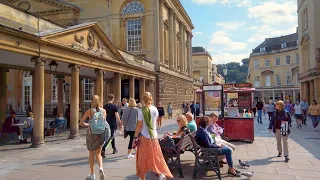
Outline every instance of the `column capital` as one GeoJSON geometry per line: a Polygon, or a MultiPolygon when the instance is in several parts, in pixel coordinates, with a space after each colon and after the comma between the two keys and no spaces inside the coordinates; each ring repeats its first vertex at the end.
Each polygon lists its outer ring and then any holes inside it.
{"type": "Polygon", "coordinates": [[[145,82],[147,80],[144,78],[140,78],[141,81],[145,82]]]}
{"type": "Polygon", "coordinates": [[[69,64],[68,67],[70,69],[73,71],[79,71],[80,70],[80,66],[75,64],[69,64]]]}
{"type": "Polygon", "coordinates": [[[46,63],[46,60],[43,58],[35,56],[33,56],[30,60],[30,61],[36,63],[34,64],[42,63],[46,63]]]}
{"type": "Polygon", "coordinates": [[[95,69],[95,71],[94,71],[96,75],[98,75],[103,76],[105,72],[104,71],[104,70],[99,69],[95,69]]]}
{"type": "Polygon", "coordinates": [[[122,76],[122,74],[118,73],[114,73],[114,77],[117,78],[121,78],[122,76]]]}
{"type": "Polygon", "coordinates": [[[55,78],[59,79],[63,79],[65,77],[61,75],[56,75],[55,78]]]}
{"type": "Polygon", "coordinates": [[[165,1],[166,0],[159,0],[160,7],[161,6],[163,6],[165,1]]]}

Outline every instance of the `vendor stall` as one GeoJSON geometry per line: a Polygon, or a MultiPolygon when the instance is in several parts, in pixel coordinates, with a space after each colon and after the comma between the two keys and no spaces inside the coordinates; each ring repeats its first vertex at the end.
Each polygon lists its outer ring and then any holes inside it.
{"type": "Polygon", "coordinates": [[[244,84],[228,84],[222,85],[216,84],[203,86],[203,106],[202,104],[204,115],[208,115],[213,112],[219,114],[219,119],[218,124],[224,128],[224,134],[225,140],[243,140],[253,142],[254,140],[254,120],[250,113],[252,108],[252,93],[256,90],[248,83],[244,84]]]}

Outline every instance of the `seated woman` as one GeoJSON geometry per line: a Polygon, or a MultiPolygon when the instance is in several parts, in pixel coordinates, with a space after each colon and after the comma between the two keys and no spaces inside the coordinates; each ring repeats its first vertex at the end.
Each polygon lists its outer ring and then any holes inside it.
{"type": "Polygon", "coordinates": [[[9,116],[6,118],[2,127],[3,132],[6,133],[16,133],[20,140],[21,138],[20,131],[19,127],[15,126],[11,126],[11,125],[19,123],[18,122],[18,120],[16,118],[16,114],[15,112],[11,112],[11,116],[9,116]]]}
{"type": "Polygon", "coordinates": [[[64,118],[62,113],[59,113],[59,114],[55,119],[52,126],[55,128],[60,128],[64,127],[66,121],[65,118],[64,118]]]}
{"type": "Polygon", "coordinates": [[[228,174],[229,174],[236,177],[241,177],[241,176],[240,172],[236,170],[233,166],[232,154],[232,150],[229,148],[223,145],[220,145],[220,146],[216,144],[214,139],[211,136],[210,132],[209,132],[206,130],[208,127],[210,123],[209,117],[205,116],[202,116],[199,121],[199,127],[196,134],[196,138],[197,142],[201,147],[206,148],[217,148],[221,150],[221,154],[226,156],[228,167],[229,165],[228,174]]]}
{"type": "Polygon", "coordinates": [[[190,131],[188,127],[188,123],[187,118],[183,115],[181,115],[177,117],[177,122],[178,126],[179,126],[177,131],[172,133],[170,132],[165,133],[163,137],[159,141],[161,146],[168,143],[164,141],[168,141],[166,137],[170,137],[170,138],[174,139],[174,144],[178,143],[180,139],[179,138],[184,135],[186,135],[190,133],[190,131]]]}
{"type": "Polygon", "coordinates": [[[33,114],[34,113],[30,112],[28,113],[28,117],[25,122],[27,126],[27,127],[23,129],[23,133],[32,133],[33,127],[33,114]]]}

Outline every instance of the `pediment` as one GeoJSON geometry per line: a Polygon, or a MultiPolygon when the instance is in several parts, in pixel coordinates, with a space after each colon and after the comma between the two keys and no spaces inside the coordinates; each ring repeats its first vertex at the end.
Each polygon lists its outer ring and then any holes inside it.
{"type": "Polygon", "coordinates": [[[69,27],[70,28],[63,28],[58,30],[47,32],[40,34],[43,40],[55,44],[68,48],[75,50],[80,51],[89,55],[93,55],[103,59],[107,59],[115,61],[121,61],[126,62],[123,57],[97,24],[98,23],[86,23],[78,25],[69,27]]]}
{"type": "Polygon", "coordinates": [[[49,12],[66,10],[77,9],[75,6],[68,4],[61,2],[63,1],[47,0],[27,0],[29,1],[23,0],[0,0],[1,3],[5,3],[23,9],[27,11],[36,13],[41,12],[49,12]]]}

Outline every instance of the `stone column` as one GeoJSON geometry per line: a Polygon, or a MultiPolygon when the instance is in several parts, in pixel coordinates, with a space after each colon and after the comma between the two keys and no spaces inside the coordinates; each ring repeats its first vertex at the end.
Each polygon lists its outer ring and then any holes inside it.
{"type": "Polygon", "coordinates": [[[173,19],[173,60],[174,68],[177,69],[178,63],[177,54],[179,54],[178,50],[176,46],[177,46],[177,36],[176,21],[176,16],[174,12],[172,12],[173,14],[172,13],[173,19]]]}
{"type": "Polygon", "coordinates": [[[188,35],[188,56],[187,54],[188,58],[188,75],[191,76],[192,76],[192,35],[190,32],[188,35]]]}
{"type": "Polygon", "coordinates": [[[103,99],[104,101],[103,92],[103,83],[104,71],[99,69],[95,69],[96,77],[96,82],[95,80],[96,86],[96,93],[100,98],[101,107],[103,107],[103,99]]]}
{"type": "Polygon", "coordinates": [[[315,90],[314,86],[315,88],[314,84],[314,80],[311,80],[310,83],[310,90],[309,88],[310,93],[308,94],[310,94],[310,98],[312,98],[309,100],[313,101],[315,98],[314,94],[315,96],[315,90]]]}
{"type": "Polygon", "coordinates": [[[154,85],[155,81],[153,80],[149,80],[149,92],[152,94],[153,98],[153,103],[156,104],[156,98],[157,100],[155,90],[154,88],[154,85]]]}
{"type": "Polygon", "coordinates": [[[154,35],[154,54],[155,66],[155,70],[158,71],[160,70],[160,53],[161,53],[159,44],[160,40],[160,36],[159,31],[160,31],[159,24],[159,1],[157,0],[158,1],[153,1],[154,3],[154,10],[155,8],[154,17],[154,29],[153,27],[154,35]]]}
{"type": "Polygon", "coordinates": [[[79,102],[81,110],[81,112],[85,111],[85,109],[83,109],[84,100],[84,96],[83,83],[83,78],[80,78],[79,83],[79,102]]]}
{"type": "Polygon", "coordinates": [[[276,91],[272,90],[273,98],[273,103],[275,100],[275,92],[276,91]]]}
{"type": "Polygon", "coordinates": [[[296,101],[296,93],[294,89],[293,91],[293,103],[297,102],[296,101]]]}
{"type": "Polygon", "coordinates": [[[35,104],[34,106],[35,103],[34,102],[34,97],[36,96],[35,92],[36,91],[35,88],[36,81],[35,83],[36,80],[35,73],[33,70],[32,75],[32,104],[31,105],[32,109],[32,113],[34,109],[35,104]]]}
{"type": "Polygon", "coordinates": [[[65,77],[61,76],[56,77],[58,78],[58,82],[57,80],[58,86],[58,95],[57,114],[61,113],[64,114],[64,104],[63,100],[64,102],[63,95],[64,94],[63,87],[63,78],[65,77]]]}
{"type": "Polygon", "coordinates": [[[184,73],[185,72],[184,67],[184,52],[185,48],[184,37],[184,29],[183,24],[184,23],[180,22],[180,32],[179,30],[180,36],[180,50],[179,48],[180,52],[179,61],[180,65],[179,63],[180,68],[180,72],[184,73]]]}
{"type": "Polygon", "coordinates": [[[114,89],[115,103],[117,103],[121,102],[121,75],[119,73],[115,73],[114,82],[114,89]]]}
{"type": "Polygon", "coordinates": [[[139,84],[140,88],[139,87],[140,95],[140,102],[141,104],[144,103],[143,100],[143,95],[145,92],[145,87],[146,79],[141,78],[139,81],[139,84]]]}
{"type": "Polygon", "coordinates": [[[175,33],[175,28],[174,17],[173,17],[174,15],[174,11],[171,7],[169,10],[169,64],[170,68],[174,68],[175,64],[175,33]]]}
{"type": "Polygon", "coordinates": [[[164,63],[164,62],[165,53],[164,55],[165,50],[164,52],[165,47],[164,42],[164,27],[163,12],[164,4],[164,0],[160,0],[159,3],[160,3],[159,6],[159,32],[160,42],[159,40],[160,44],[160,63],[164,63]]]}
{"type": "Polygon", "coordinates": [[[131,98],[135,99],[135,80],[133,76],[130,76],[129,79],[129,98],[131,98]]]}
{"type": "Polygon", "coordinates": [[[6,118],[6,114],[7,106],[6,108],[7,102],[7,82],[6,78],[7,78],[6,74],[8,71],[7,69],[1,68],[0,69],[0,126],[2,126],[6,118]]]}
{"type": "Polygon", "coordinates": [[[261,92],[262,96],[261,99],[262,97],[262,101],[266,100],[263,98],[265,98],[264,91],[263,91],[261,92]]]}
{"type": "Polygon", "coordinates": [[[79,138],[79,73],[80,69],[77,65],[71,64],[70,63],[69,67],[71,70],[71,92],[70,115],[70,134],[68,138],[68,139],[72,139],[79,138]]]}
{"type": "Polygon", "coordinates": [[[285,103],[286,99],[286,94],[284,89],[283,92],[283,99],[282,99],[285,103]]]}
{"type": "Polygon", "coordinates": [[[32,147],[36,148],[44,145],[44,79],[45,75],[44,66],[45,61],[42,59],[38,57],[34,57],[30,59],[32,60],[31,61],[35,63],[35,68],[34,72],[35,76],[35,85],[34,83],[35,89],[34,87],[35,93],[34,91],[35,96],[33,98],[34,105],[33,110],[34,119],[33,132],[33,136],[32,143],[31,147],[32,147]]]}

